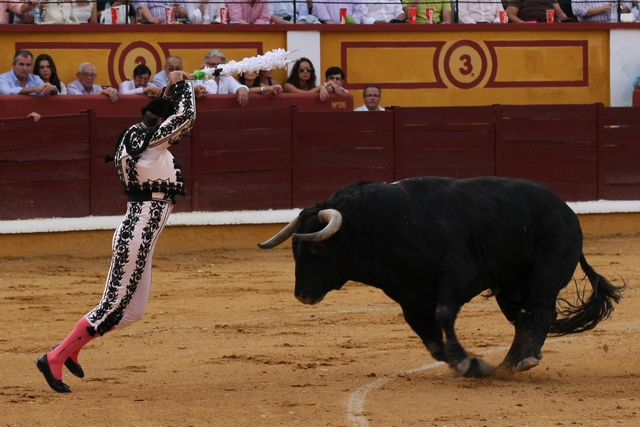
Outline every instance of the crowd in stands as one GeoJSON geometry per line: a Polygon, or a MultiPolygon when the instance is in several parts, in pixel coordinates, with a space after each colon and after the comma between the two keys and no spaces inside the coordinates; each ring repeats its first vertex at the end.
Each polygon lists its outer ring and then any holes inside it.
{"type": "MultiPolygon", "coordinates": [[[[0,95],[41,95],[45,96],[62,95],[105,95],[115,104],[118,100],[119,95],[145,95],[151,98],[158,98],[167,84],[169,75],[174,71],[183,71],[182,59],[178,56],[173,55],[166,58],[163,70],[152,77],[152,73],[148,66],[139,63],[132,72],[132,79],[122,82],[118,88],[96,85],[97,71],[94,65],[86,61],[79,65],[76,75],[77,79],[66,85],[60,81],[54,60],[50,55],[42,54],[35,58],[29,50],[18,50],[14,56],[12,63],[12,69],[0,75],[0,95]]],[[[245,107],[249,101],[249,92],[267,96],[276,96],[282,93],[317,93],[320,101],[325,102],[331,93],[341,96],[348,91],[342,86],[345,80],[345,73],[340,67],[332,66],[325,71],[325,81],[318,85],[315,68],[310,59],[302,57],[296,60],[291,67],[290,74],[283,86],[272,78],[272,70],[260,70],[256,72],[245,72],[236,77],[228,75],[219,75],[215,73],[203,80],[195,80],[193,84],[195,96],[199,98],[219,94],[235,94],[239,105],[245,107]]],[[[363,92],[364,105],[355,111],[379,111],[381,89],[376,85],[368,85],[363,92]]],[[[227,63],[227,58],[220,50],[214,49],[206,53],[200,66],[200,70],[215,68],[227,63]]]]}
{"type": "Polygon", "coordinates": [[[206,24],[321,24],[369,24],[408,23],[411,12],[415,13],[415,23],[499,23],[503,22],[520,23],[548,22],[547,11],[553,10],[553,22],[617,22],[621,14],[633,15],[635,20],[640,20],[639,0],[625,1],[569,0],[325,0],[314,2],[310,0],[273,1],[263,0],[180,0],[169,2],[158,0],[135,1],[81,0],[3,0],[5,7],[0,10],[0,24],[57,23],[112,23],[110,10],[117,7],[123,14],[117,22],[154,24],[177,23],[206,24]]]}

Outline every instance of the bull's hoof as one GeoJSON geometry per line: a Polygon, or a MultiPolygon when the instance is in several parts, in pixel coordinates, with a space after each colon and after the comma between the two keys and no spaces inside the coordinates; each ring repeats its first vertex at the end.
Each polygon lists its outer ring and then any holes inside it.
{"type": "Polygon", "coordinates": [[[469,370],[471,366],[471,359],[467,358],[462,361],[456,365],[452,366],[450,366],[452,375],[455,378],[465,375],[469,370]]]}
{"type": "Polygon", "coordinates": [[[535,367],[540,363],[540,359],[535,357],[529,357],[522,359],[518,364],[516,368],[517,372],[523,372],[531,369],[535,367]]]}
{"type": "Polygon", "coordinates": [[[483,360],[478,358],[471,359],[471,364],[468,370],[464,375],[464,377],[471,378],[480,378],[492,376],[494,372],[493,367],[483,360]]]}

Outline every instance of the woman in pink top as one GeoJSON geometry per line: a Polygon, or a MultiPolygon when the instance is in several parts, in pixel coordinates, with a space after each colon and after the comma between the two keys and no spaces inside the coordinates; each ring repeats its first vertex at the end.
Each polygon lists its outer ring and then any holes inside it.
{"type": "Polygon", "coordinates": [[[227,4],[229,15],[229,19],[230,23],[237,23],[244,24],[248,23],[253,24],[269,24],[271,15],[269,2],[265,1],[253,0],[249,1],[245,0],[227,0],[227,4]]]}
{"type": "Polygon", "coordinates": [[[30,0],[25,2],[21,1],[13,0],[6,0],[1,3],[0,12],[0,24],[9,24],[9,12],[13,12],[17,14],[27,13],[35,8],[41,2],[38,0],[30,0]]]}

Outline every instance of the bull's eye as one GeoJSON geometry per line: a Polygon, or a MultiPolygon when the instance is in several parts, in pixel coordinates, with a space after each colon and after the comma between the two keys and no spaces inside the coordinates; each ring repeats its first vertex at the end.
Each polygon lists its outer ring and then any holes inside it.
{"type": "Polygon", "coordinates": [[[326,245],[322,242],[313,242],[311,245],[310,250],[311,254],[315,256],[322,256],[325,251],[325,249],[326,245]]]}

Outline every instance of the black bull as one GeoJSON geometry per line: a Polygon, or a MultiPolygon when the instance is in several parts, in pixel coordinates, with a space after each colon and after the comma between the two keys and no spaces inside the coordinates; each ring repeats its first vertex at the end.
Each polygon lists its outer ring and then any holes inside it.
{"type": "Polygon", "coordinates": [[[587,263],[582,250],[582,233],[577,216],[559,197],[538,183],[526,180],[490,177],[458,180],[448,178],[425,177],[402,180],[391,184],[361,183],[341,188],[328,200],[305,210],[279,233],[258,246],[271,249],[293,235],[293,251],[296,264],[295,297],[305,304],[319,303],[329,291],[340,288],[349,280],[361,282],[381,289],[401,306],[406,321],[419,336],[435,359],[448,363],[454,376],[480,377],[493,374],[493,368],[481,359],[470,357],[457,339],[454,324],[460,307],[488,288],[505,316],[515,327],[513,344],[499,367],[511,371],[525,371],[539,364],[547,334],[562,335],[590,330],[613,312],[613,302],[619,302],[623,287],[614,286],[587,263]],[[570,282],[579,262],[593,289],[587,299],[580,298],[577,304],[565,303],[562,310],[557,309],[559,291],[570,282]]]}

